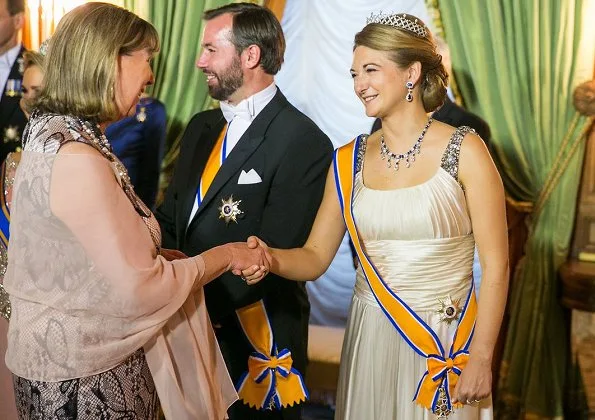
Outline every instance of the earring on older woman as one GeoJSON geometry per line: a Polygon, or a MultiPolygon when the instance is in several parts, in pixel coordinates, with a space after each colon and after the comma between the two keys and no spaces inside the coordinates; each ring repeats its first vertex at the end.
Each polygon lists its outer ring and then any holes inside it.
{"type": "Polygon", "coordinates": [[[414,85],[413,82],[409,81],[407,82],[406,83],[406,87],[408,90],[408,92],[406,96],[406,100],[409,102],[412,102],[413,100],[413,89],[414,85]]]}

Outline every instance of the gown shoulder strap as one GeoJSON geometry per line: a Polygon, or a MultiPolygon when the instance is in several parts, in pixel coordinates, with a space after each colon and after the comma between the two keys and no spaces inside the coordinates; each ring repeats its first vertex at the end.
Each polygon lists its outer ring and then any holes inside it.
{"type": "Polygon", "coordinates": [[[441,159],[441,167],[447,172],[460,184],[459,178],[458,176],[459,168],[460,150],[463,139],[468,132],[475,133],[473,129],[467,126],[462,126],[457,128],[451,137],[441,159]]]}

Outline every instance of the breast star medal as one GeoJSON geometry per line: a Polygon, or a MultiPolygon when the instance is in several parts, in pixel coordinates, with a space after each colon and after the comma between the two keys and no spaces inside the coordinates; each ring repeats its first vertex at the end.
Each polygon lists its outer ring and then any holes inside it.
{"type": "Polygon", "coordinates": [[[16,126],[9,126],[4,129],[3,136],[3,142],[6,143],[12,142],[16,142],[20,141],[20,137],[18,127],[16,126]]]}
{"type": "Polygon", "coordinates": [[[241,202],[241,200],[234,201],[232,195],[227,199],[222,199],[222,205],[223,206],[219,207],[220,212],[219,219],[224,219],[227,225],[232,221],[237,223],[237,216],[243,214],[243,211],[239,209],[239,205],[241,202]]]}
{"type": "Polygon", "coordinates": [[[462,311],[460,304],[460,299],[453,300],[449,295],[446,299],[439,299],[440,307],[437,312],[440,316],[440,321],[449,324],[458,319],[462,311]]]}

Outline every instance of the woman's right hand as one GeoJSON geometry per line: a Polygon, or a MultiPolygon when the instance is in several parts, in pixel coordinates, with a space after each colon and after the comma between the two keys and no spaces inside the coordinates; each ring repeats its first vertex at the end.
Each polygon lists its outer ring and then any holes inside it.
{"type": "Polygon", "coordinates": [[[267,258],[269,264],[269,268],[263,267],[259,267],[253,266],[245,269],[241,271],[241,276],[248,285],[252,285],[257,283],[263,279],[268,273],[272,262],[272,258],[270,254],[268,249],[268,245],[256,236],[250,236],[246,242],[249,248],[254,249],[263,249],[267,258]]]}
{"type": "Polygon", "coordinates": [[[233,274],[243,277],[242,273],[245,269],[251,272],[268,272],[270,268],[270,256],[265,248],[258,246],[249,247],[247,243],[238,242],[240,243],[230,243],[226,245],[231,253],[231,259],[229,269],[233,274]]]}

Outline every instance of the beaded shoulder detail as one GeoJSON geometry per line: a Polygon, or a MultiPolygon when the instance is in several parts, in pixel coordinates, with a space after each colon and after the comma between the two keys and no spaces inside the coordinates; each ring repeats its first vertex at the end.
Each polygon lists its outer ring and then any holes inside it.
{"type": "Polygon", "coordinates": [[[462,186],[458,177],[460,153],[461,144],[465,135],[468,133],[476,133],[473,129],[467,126],[461,126],[455,130],[446,148],[441,160],[441,167],[447,172],[462,186]]]}
{"type": "Polygon", "coordinates": [[[357,173],[361,171],[363,166],[363,161],[365,154],[367,143],[367,142],[369,135],[365,134],[362,134],[356,139],[358,148],[357,153],[356,167],[356,171],[355,172],[357,173]]]}

